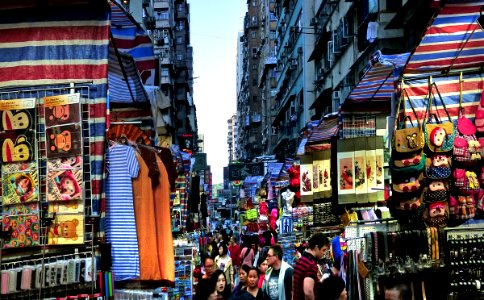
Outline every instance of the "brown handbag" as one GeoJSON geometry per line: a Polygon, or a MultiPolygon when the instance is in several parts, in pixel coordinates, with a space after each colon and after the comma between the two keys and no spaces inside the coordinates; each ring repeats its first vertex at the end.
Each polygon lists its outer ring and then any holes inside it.
{"type": "Polygon", "coordinates": [[[421,151],[424,146],[424,141],[422,124],[417,115],[414,107],[410,99],[408,101],[411,107],[417,123],[414,127],[410,116],[405,114],[405,95],[404,97],[405,90],[403,90],[397,107],[395,119],[395,128],[392,141],[392,147],[395,152],[403,154],[408,154],[421,151]],[[399,123],[400,110],[402,110],[404,117],[399,123]],[[407,126],[407,122],[411,124],[413,126],[407,126]]]}

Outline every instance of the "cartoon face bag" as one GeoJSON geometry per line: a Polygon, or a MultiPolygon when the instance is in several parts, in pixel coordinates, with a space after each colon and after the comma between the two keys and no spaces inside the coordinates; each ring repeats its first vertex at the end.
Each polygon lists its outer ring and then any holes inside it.
{"type": "Polygon", "coordinates": [[[26,131],[5,131],[0,133],[0,139],[2,146],[2,162],[5,163],[26,162],[32,160],[35,152],[35,132],[31,130],[26,131]]]}
{"type": "Polygon", "coordinates": [[[402,96],[398,105],[397,110],[397,115],[395,119],[395,128],[392,142],[393,150],[398,153],[408,153],[417,152],[423,149],[424,143],[422,127],[421,121],[418,118],[411,100],[408,101],[413,111],[414,115],[416,119],[416,126],[407,127],[406,125],[407,121],[413,125],[410,116],[405,115],[402,121],[398,123],[398,119],[400,115],[401,105],[404,109],[405,104],[405,100],[404,96],[405,91],[403,91],[402,96]]]}
{"type": "MultiPolygon", "coordinates": [[[[447,152],[452,150],[454,146],[455,132],[454,124],[446,108],[444,101],[441,98],[441,102],[447,116],[448,120],[443,122],[441,121],[436,113],[432,113],[432,91],[430,91],[429,103],[428,108],[428,117],[425,123],[424,128],[425,143],[428,148],[431,152],[447,152]]],[[[435,83],[430,86],[430,90],[435,86],[436,88],[435,83]]]]}

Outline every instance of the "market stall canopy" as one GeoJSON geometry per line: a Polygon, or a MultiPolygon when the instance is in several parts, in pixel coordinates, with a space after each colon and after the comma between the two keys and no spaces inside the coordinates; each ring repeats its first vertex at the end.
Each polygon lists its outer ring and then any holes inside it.
{"type": "Polygon", "coordinates": [[[156,63],[152,42],[149,36],[146,32],[125,9],[112,0],[111,5],[112,18],[111,21],[111,32],[115,47],[122,53],[126,53],[132,56],[135,62],[143,83],[153,85],[156,63]]]}
{"type": "Polygon", "coordinates": [[[352,91],[341,107],[341,112],[355,112],[371,110],[372,111],[389,111],[392,96],[395,90],[395,81],[399,78],[402,69],[409,57],[409,53],[396,54],[392,55],[384,55],[378,49],[372,56],[364,74],[356,87],[352,91]],[[368,105],[369,101],[373,105],[368,105]]]}
{"type": "Polygon", "coordinates": [[[432,25],[428,27],[422,40],[412,55],[404,70],[403,75],[405,78],[454,73],[479,69],[483,66],[484,58],[484,32],[480,27],[477,21],[480,15],[480,8],[484,5],[484,1],[470,0],[449,0],[434,19],[432,25]]]}
{"type": "Polygon", "coordinates": [[[109,53],[108,75],[109,93],[109,101],[113,103],[132,103],[149,102],[149,99],[143,85],[134,60],[132,56],[128,54],[118,53],[110,46],[109,53]]]}
{"type": "MultiPolygon", "coordinates": [[[[406,91],[420,118],[423,118],[428,103],[429,91],[431,89],[435,112],[442,117],[446,115],[442,102],[444,102],[451,117],[457,118],[459,109],[460,95],[462,95],[462,104],[465,116],[473,120],[482,92],[483,79],[482,74],[482,68],[484,64],[484,33],[477,21],[481,14],[480,10],[484,4],[483,0],[451,0],[445,4],[426,31],[424,36],[409,60],[404,70],[403,75],[404,82],[402,88],[406,91]]],[[[411,109],[407,100],[406,109],[411,109]]]]}

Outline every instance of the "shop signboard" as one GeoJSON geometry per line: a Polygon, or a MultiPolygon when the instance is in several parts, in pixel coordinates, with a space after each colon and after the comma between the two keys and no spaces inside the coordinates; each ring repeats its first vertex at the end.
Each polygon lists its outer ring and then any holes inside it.
{"type": "Polygon", "coordinates": [[[263,176],[264,174],[264,165],[263,161],[258,163],[247,163],[233,164],[229,164],[229,180],[232,181],[239,180],[243,180],[248,176],[263,176]]]}

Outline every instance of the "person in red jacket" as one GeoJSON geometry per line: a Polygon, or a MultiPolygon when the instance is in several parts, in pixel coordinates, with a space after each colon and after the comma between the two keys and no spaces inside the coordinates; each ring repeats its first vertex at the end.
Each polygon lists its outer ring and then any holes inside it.
{"type": "Polygon", "coordinates": [[[241,249],[240,245],[237,244],[234,235],[230,238],[228,250],[230,254],[231,260],[232,258],[232,263],[234,267],[234,274],[238,274],[238,271],[240,267],[241,263],[240,255],[241,249]]]}

